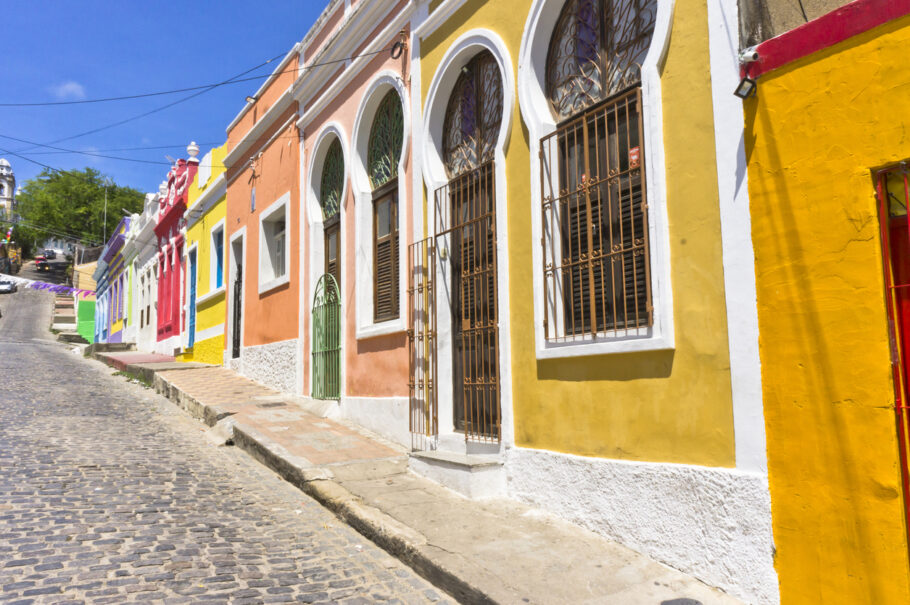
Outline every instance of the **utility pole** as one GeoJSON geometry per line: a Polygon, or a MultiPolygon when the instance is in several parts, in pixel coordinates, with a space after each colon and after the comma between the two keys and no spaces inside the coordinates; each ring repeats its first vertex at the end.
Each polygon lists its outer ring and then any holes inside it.
{"type": "Polygon", "coordinates": [[[103,234],[102,245],[106,244],[107,239],[106,238],[106,222],[107,200],[107,187],[105,187],[105,195],[103,219],[103,234]]]}

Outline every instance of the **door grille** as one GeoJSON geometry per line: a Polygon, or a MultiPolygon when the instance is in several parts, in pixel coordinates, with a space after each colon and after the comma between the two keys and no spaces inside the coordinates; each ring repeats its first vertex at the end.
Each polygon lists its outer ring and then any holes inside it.
{"type": "Polygon", "coordinates": [[[340,299],[338,285],[333,275],[326,273],[318,279],[313,302],[313,352],[313,383],[312,396],[317,399],[339,399],[341,390],[340,364],[341,358],[340,299]]]}

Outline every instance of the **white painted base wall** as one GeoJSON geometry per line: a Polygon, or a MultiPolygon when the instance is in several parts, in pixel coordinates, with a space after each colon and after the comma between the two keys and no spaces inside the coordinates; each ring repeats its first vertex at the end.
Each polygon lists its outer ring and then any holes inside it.
{"type": "Polygon", "coordinates": [[[296,390],[298,365],[298,339],[292,339],[268,344],[241,348],[239,361],[232,359],[229,367],[245,376],[283,393],[293,394],[296,390]]]}
{"type": "Polygon", "coordinates": [[[410,433],[408,429],[408,411],[409,401],[407,397],[343,397],[340,402],[340,412],[342,416],[391,441],[406,447],[410,447],[410,433]]]}
{"type": "Polygon", "coordinates": [[[506,451],[507,490],[510,497],[544,509],[702,580],[750,603],[779,604],[778,582],[774,566],[769,487],[766,475],[729,469],[661,463],[632,462],[582,457],[525,448],[511,448],[506,451]]]}

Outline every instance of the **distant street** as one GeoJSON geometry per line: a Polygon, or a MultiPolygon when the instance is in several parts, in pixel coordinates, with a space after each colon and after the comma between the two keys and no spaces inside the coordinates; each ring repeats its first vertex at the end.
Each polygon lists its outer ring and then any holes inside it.
{"type": "MultiPolygon", "coordinates": [[[[436,589],[343,524],[323,508],[236,449],[211,445],[204,439],[200,425],[163,398],[137,384],[127,383],[96,362],[82,359],[47,333],[53,297],[46,293],[22,289],[18,293],[0,296],[0,469],[0,603],[230,602],[234,603],[311,602],[368,603],[422,603],[443,599],[436,589]]],[[[26,266],[19,275],[32,278],[32,271],[26,266]]]]}
{"type": "Polygon", "coordinates": [[[28,279],[42,281],[57,284],[65,283],[66,277],[65,270],[69,262],[58,256],[58,259],[49,261],[50,271],[38,271],[33,260],[25,262],[16,276],[28,279]]]}

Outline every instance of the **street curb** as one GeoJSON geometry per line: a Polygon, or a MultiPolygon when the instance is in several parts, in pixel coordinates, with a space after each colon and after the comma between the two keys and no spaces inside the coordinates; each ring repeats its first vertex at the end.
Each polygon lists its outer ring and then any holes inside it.
{"type": "MultiPolygon", "coordinates": [[[[462,603],[495,604],[495,600],[479,589],[470,585],[433,556],[441,553],[440,549],[428,543],[425,536],[376,508],[363,503],[361,499],[334,480],[334,475],[329,468],[314,466],[293,456],[281,446],[252,428],[241,423],[233,423],[233,444],[259,463],[274,471],[284,479],[311,497],[363,536],[410,567],[421,576],[462,603]]],[[[210,428],[233,413],[218,406],[205,404],[178,388],[156,372],[153,383],[155,390],[210,428]]]]}

